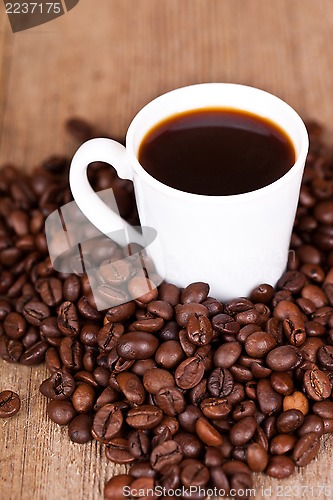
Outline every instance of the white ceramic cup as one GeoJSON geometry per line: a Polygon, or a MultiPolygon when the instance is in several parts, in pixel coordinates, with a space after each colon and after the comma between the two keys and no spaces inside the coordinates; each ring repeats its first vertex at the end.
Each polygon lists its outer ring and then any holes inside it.
{"type": "Polygon", "coordinates": [[[129,127],[126,138],[126,148],[111,139],[92,139],[81,146],[73,158],[70,171],[70,185],[75,200],[86,217],[100,230],[106,234],[126,226],[133,241],[141,239],[122,219],[103,203],[93,191],[87,178],[87,166],[94,161],[102,161],[113,165],[120,177],[133,181],[141,225],[155,228],[158,237],[146,250],[154,261],[158,272],[168,281],[182,287],[196,281],[208,282],[211,288],[210,295],[222,300],[248,295],[253,288],[262,283],[275,284],[286,268],[289,244],[308,147],[308,136],[304,123],[296,112],[282,100],[264,91],[243,85],[223,83],[208,83],[190,86],[174,90],[155,99],[144,107],[135,117],[129,127]],[[189,110],[209,107],[233,108],[250,112],[273,121],[285,131],[293,143],[296,154],[296,162],[287,173],[274,182],[260,189],[243,194],[224,196],[208,196],[183,192],[161,183],[144,170],[138,160],[139,147],[146,133],[156,124],[168,117],[189,110]]]}

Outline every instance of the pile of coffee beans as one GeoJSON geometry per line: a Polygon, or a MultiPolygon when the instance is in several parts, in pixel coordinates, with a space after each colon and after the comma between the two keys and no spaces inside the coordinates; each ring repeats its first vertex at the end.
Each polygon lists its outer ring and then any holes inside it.
{"type": "MultiPolygon", "coordinates": [[[[298,467],[306,466],[318,453],[322,434],[333,432],[333,162],[322,140],[321,126],[309,122],[310,147],[290,249],[288,268],[275,287],[262,283],[246,298],[241,297],[222,303],[209,295],[209,284],[192,282],[183,290],[168,282],[156,287],[152,279],[154,267],[142,250],[142,258],[150,278],[120,264],[123,250],[107,238],[91,250],[95,266],[110,262],[112,272],[105,276],[105,286],[112,290],[114,274],[121,275],[134,299],[101,312],[96,309],[87,275],[58,273],[52,267],[48,256],[44,230],[45,219],[50,213],[71,200],[68,184],[68,159],[51,156],[28,177],[12,165],[5,165],[0,174],[0,357],[6,361],[31,365],[46,362],[51,376],[40,385],[40,392],[49,399],[46,413],[55,423],[68,426],[69,439],[80,444],[95,439],[104,444],[107,460],[130,465],[129,473],[110,479],[105,487],[105,498],[125,498],[124,489],[143,492],[156,487],[165,488],[164,499],[170,490],[184,487],[183,499],[190,485],[198,488],[191,498],[205,498],[213,487],[227,495],[231,488],[239,493],[234,498],[246,498],[246,489],[252,487],[252,472],[264,472],[271,477],[286,478],[298,467]]],[[[90,166],[90,180],[96,191],[113,187],[121,214],[133,224],[137,219],[131,183],[118,178],[113,170],[100,162],[90,166]]],[[[72,118],[67,125],[69,131],[81,141],[96,135],[91,125],[72,118]]]]}

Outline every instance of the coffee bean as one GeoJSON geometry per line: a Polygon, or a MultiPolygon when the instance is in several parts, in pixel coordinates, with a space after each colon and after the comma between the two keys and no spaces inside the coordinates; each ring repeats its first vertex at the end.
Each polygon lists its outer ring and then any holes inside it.
{"type": "Polygon", "coordinates": [[[152,405],[142,405],[136,408],[132,408],[128,413],[126,420],[129,425],[134,428],[139,429],[149,429],[153,428],[160,423],[163,417],[163,412],[158,408],[152,405]]]}
{"type": "Polygon", "coordinates": [[[208,468],[198,461],[193,464],[193,463],[182,468],[180,476],[182,484],[187,488],[192,486],[197,487],[201,487],[206,486],[210,478],[210,476],[208,468]]]}
{"type": "Polygon", "coordinates": [[[68,301],[62,303],[58,311],[58,327],[61,332],[65,335],[71,337],[76,337],[79,333],[79,321],[77,312],[76,308],[74,304],[68,301]]]}
{"type": "Polygon", "coordinates": [[[176,384],[172,374],[166,370],[158,368],[153,368],[145,371],[143,378],[143,384],[146,390],[151,394],[156,394],[162,389],[172,387],[176,384]]]}
{"type": "Polygon", "coordinates": [[[251,334],[246,338],[245,345],[245,349],[248,354],[253,357],[261,357],[265,356],[276,347],[276,341],[272,334],[265,332],[260,332],[255,332],[251,334]]]}
{"type": "Polygon", "coordinates": [[[197,435],[201,440],[204,443],[209,446],[218,446],[223,443],[223,439],[219,432],[211,425],[207,419],[203,418],[199,418],[196,422],[195,426],[197,435]]]}
{"type": "Polygon", "coordinates": [[[127,464],[132,462],[136,459],[132,455],[130,451],[129,443],[127,439],[119,437],[115,437],[109,441],[106,447],[105,452],[106,458],[111,461],[115,463],[127,464]]]}
{"type": "Polygon", "coordinates": [[[44,303],[50,307],[53,307],[59,304],[62,300],[63,295],[62,292],[62,283],[59,279],[55,278],[50,278],[48,279],[43,279],[39,281],[36,285],[36,287],[44,303]]]}
{"type": "Polygon", "coordinates": [[[154,448],[151,454],[150,461],[151,465],[154,470],[161,471],[165,467],[174,465],[180,463],[182,459],[183,455],[180,447],[177,442],[173,440],[170,440],[165,442],[154,448]]]}
{"type": "Polygon", "coordinates": [[[209,286],[207,283],[197,282],[196,283],[192,283],[186,287],[183,291],[181,295],[181,300],[182,304],[194,302],[200,303],[204,301],[207,297],[209,293],[209,286]]]}
{"type": "Polygon", "coordinates": [[[282,412],[277,419],[276,426],[277,424],[277,430],[282,433],[287,433],[292,432],[301,427],[304,421],[304,417],[303,413],[299,410],[293,409],[282,412]]]}
{"type": "Polygon", "coordinates": [[[157,363],[166,369],[171,369],[176,368],[184,358],[184,354],[179,343],[175,340],[170,340],[165,342],[159,346],[155,353],[155,359],[157,363]]]}
{"type": "Polygon", "coordinates": [[[120,389],[123,393],[127,400],[131,403],[140,405],[144,402],[145,398],[145,394],[144,387],[141,381],[138,376],[133,373],[123,372],[124,373],[119,373],[116,377],[120,389]]]}
{"type": "Polygon", "coordinates": [[[284,455],[290,452],[294,447],[297,440],[296,436],[292,434],[279,434],[271,439],[270,446],[270,453],[273,455],[284,455]]]}
{"type": "Polygon", "coordinates": [[[70,423],[68,429],[69,437],[72,441],[76,443],[83,444],[92,440],[92,436],[91,432],[92,424],[93,419],[91,415],[87,414],[82,414],[75,417],[70,423]]]}
{"type": "Polygon", "coordinates": [[[203,415],[201,411],[197,406],[191,405],[187,405],[184,411],[178,415],[178,420],[183,429],[188,432],[194,433],[195,431],[195,424],[198,419],[203,417],[203,415]]]}
{"type": "Polygon", "coordinates": [[[229,401],[225,398],[220,398],[206,398],[201,401],[200,407],[204,415],[209,418],[214,419],[218,419],[226,417],[231,411],[231,405],[229,401]]]}
{"type": "Polygon", "coordinates": [[[192,303],[181,304],[177,304],[175,308],[176,320],[179,326],[183,327],[183,328],[187,326],[188,321],[191,316],[208,316],[208,309],[201,304],[190,302],[192,303]]]}
{"type": "Polygon", "coordinates": [[[274,478],[281,479],[289,477],[294,471],[294,464],[292,460],[288,456],[278,455],[276,456],[272,456],[269,461],[268,465],[265,471],[267,475],[274,478]]]}
{"type": "Polygon", "coordinates": [[[161,388],[155,396],[155,401],[158,407],[167,415],[171,416],[175,416],[175,415],[183,412],[185,407],[185,402],[184,397],[181,391],[175,387],[170,387],[168,388],[161,388]]]}
{"type": "Polygon", "coordinates": [[[215,330],[221,333],[233,335],[235,335],[239,332],[241,327],[239,323],[236,321],[234,319],[231,315],[221,313],[213,317],[212,321],[212,325],[215,330]]]}
{"type": "Polygon", "coordinates": [[[62,401],[56,400],[52,400],[48,402],[47,409],[47,414],[51,420],[59,425],[67,425],[73,420],[76,415],[76,412],[71,402],[67,399],[62,401]]]}
{"type": "Polygon", "coordinates": [[[153,335],[149,333],[143,332],[134,332],[122,335],[117,344],[117,351],[119,355],[125,359],[146,359],[154,354],[158,346],[158,342],[157,338],[153,335]]]}
{"type": "Polygon", "coordinates": [[[333,402],[331,401],[320,401],[322,402],[315,403],[313,406],[312,410],[314,413],[322,418],[327,419],[333,419],[333,402]]]}
{"type": "Polygon", "coordinates": [[[77,301],[80,295],[81,287],[81,282],[78,276],[77,276],[73,274],[68,276],[65,280],[63,284],[63,293],[65,301],[73,302],[77,301]]]}
{"type": "Polygon", "coordinates": [[[305,416],[309,411],[309,404],[308,400],[304,394],[302,392],[298,391],[294,391],[293,393],[289,395],[284,397],[283,402],[283,410],[286,411],[290,409],[295,409],[300,410],[305,416]]]}
{"type": "Polygon", "coordinates": [[[299,365],[302,359],[301,353],[292,346],[287,345],[285,346],[280,346],[274,349],[269,352],[266,358],[266,362],[269,367],[273,370],[277,372],[285,372],[299,365]]]}
{"type": "Polygon", "coordinates": [[[303,382],[306,392],[310,398],[316,401],[320,401],[327,398],[331,395],[331,386],[328,378],[326,374],[322,371],[318,369],[314,369],[308,370],[304,373],[304,378],[303,382]]]}
{"type": "Polygon", "coordinates": [[[243,445],[249,441],[253,436],[255,432],[257,425],[256,420],[252,417],[244,417],[239,421],[235,423],[230,432],[230,437],[231,443],[235,446],[239,446],[243,445]]]}
{"type": "Polygon", "coordinates": [[[242,350],[242,345],[238,342],[228,342],[221,345],[216,351],[214,355],[213,361],[215,366],[222,368],[229,368],[235,364],[240,355],[242,350]]]}
{"type": "Polygon", "coordinates": [[[94,406],[95,396],[95,392],[92,386],[86,383],[81,383],[83,384],[78,385],[71,397],[73,405],[75,409],[78,413],[86,413],[92,410],[94,406]]]}
{"type": "Polygon", "coordinates": [[[14,392],[9,390],[5,390],[0,393],[0,418],[7,418],[12,417],[18,413],[20,409],[21,403],[20,397],[14,392]]]}
{"type": "Polygon", "coordinates": [[[268,380],[259,380],[257,388],[257,394],[259,406],[261,411],[266,415],[270,415],[277,414],[281,411],[282,405],[282,396],[274,390],[268,380]]]}
{"type": "Polygon", "coordinates": [[[104,490],[104,500],[123,500],[124,496],[124,488],[129,487],[132,482],[132,477],[126,474],[122,474],[117,476],[112,477],[105,485],[104,490]]]}
{"type": "Polygon", "coordinates": [[[320,446],[319,435],[316,433],[311,433],[311,432],[303,436],[302,436],[296,444],[293,453],[293,459],[296,465],[302,467],[308,464],[318,454],[320,446]]]}
{"type": "Polygon", "coordinates": [[[189,389],[195,386],[199,383],[203,376],[204,372],[204,367],[198,358],[194,357],[190,357],[182,362],[177,368],[175,372],[175,380],[177,385],[182,389],[189,389]]]}
{"type": "Polygon", "coordinates": [[[3,323],[4,329],[7,336],[13,339],[20,339],[25,333],[27,328],[27,324],[24,318],[19,314],[15,312],[9,312],[5,319],[3,323]]]}
{"type": "Polygon", "coordinates": [[[45,341],[38,341],[33,344],[27,348],[20,358],[20,362],[21,364],[30,366],[34,365],[38,365],[44,361],[46,352],[49,348],[49,344],[45,341]]]}
{"type": "Polygon", "coordinates": [[[50,310],[48,306],[42,302],[33,301],[26,304],[23,309],[23,315],[27,322],[35,326],[39,327],[44,319],[50,316],[50,310]]]}
{"type": "Polygon", "coordinates": [[[246,457],[247,463],[251,470],[255,472],[262,472],[265,470],[268,463],[268,456],[267,452],[263,446],[258,443],[251,443],[248,447],[246,453],[246,457]]]}
{"type": "Polygon", "coordinates": [[[194,315],[189,317],[186,329],[187,334],[190,341],[195,344],[201,346],[205,345],[211,342],[213,337],[213,333],[212,326],[209,319],[204,315],[198,316],[194,315]]]}
{"type": "Polygon", "coordinates": [[[298,428],[297,433],[300,437],[308,433],[318,433],[316,434],[321,435],[325,432],[323,419],[317,415],[312,414],[310,415],[305,416],[303,424],[300,428],[298,428]]]}
{"type": "Polygon", "coordinates": [[[107,404],[102,407],[97,411],[93,420],[92,430],[92,434],[94,438],[103,443],[108,443],[112,438],[117,436],[121,429],[123,425],[123,417],[122,413],[120,409],[115,403],[107,404]]]}
{"type": "Polygon", "coordinates": [[[233,377],[228,369],[220,368],[215,368],[211,373],[209,377],[207,386],[208,390],[212,396],[219,397],[224,397],[229,395],[232,391],[234,384],[233,377]]]}

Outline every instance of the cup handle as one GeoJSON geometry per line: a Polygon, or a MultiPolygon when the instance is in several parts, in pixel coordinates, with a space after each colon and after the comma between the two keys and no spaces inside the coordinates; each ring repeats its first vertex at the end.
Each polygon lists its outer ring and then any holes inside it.
{"type": "Polygon", "coordinates": [[[145,247],[142,235],[133,227],[112,210],[103,202],[92,188],[87,177],[87,169],[90,163],[97,161],[105,162],[113,165],[119,176],[124,179],[133,180],[133,171],[127,156],[126,148],[119,143],[113,140],[105,138],[95,138],[86,142],[78,149],[73,158],[70,166],[69,179],[70,187],[75,201],[82,212],[101,232],[107,235],[112,232],[111,238],[119,244],[123,246],[132,243],[137,243],[145,247]]]}

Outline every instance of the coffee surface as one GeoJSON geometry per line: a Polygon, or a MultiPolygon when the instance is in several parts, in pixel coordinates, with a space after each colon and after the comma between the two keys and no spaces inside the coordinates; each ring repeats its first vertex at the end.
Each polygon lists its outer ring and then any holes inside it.
{"type": "Polygon", "coordinates": [[[146,171],[156,179],[169,186],[185,192],[206,195],[233,195],[252,191],[263,187],[277,180],[290,170],[295,161],[295,150],[290,138],[278,125],[264,118],[241,110],[218,108],[205,108],[177,114],[159,123],[146,134],[140,146],[138,156],[140,163],[146,171]]]}

